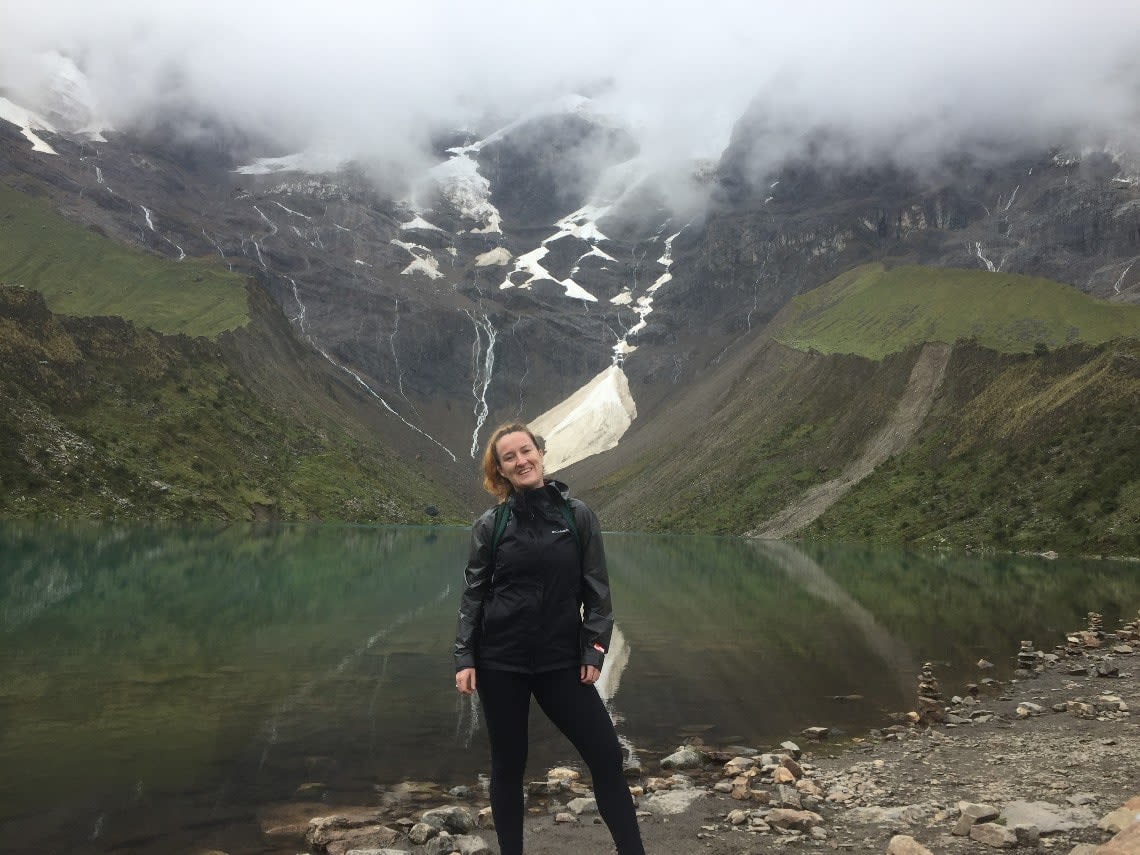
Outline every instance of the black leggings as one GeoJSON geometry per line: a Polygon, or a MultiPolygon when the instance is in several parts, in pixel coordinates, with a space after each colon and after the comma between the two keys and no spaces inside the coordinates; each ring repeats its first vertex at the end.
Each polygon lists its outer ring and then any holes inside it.
{"type": "Polygon", "coordinates": [[[595,688],[579,683],[579,669],[575,667],[537,674],[478,669],[477,686],[492,747],[490,798],[501,855],[521,855],[523,823],[523,781],[528,749],[528,723],[530,700],[532,693],[545,714],[574,745],[589,769],[599,811],[610,831],[620,855],[645,855],[631,796],[622,771],[622,753],[612,722],[595,688]]]}

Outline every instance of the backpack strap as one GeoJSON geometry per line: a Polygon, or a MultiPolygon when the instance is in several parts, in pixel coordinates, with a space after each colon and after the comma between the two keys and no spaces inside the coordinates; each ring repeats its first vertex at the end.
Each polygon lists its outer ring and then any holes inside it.
{"type": "Polygon", "coordinates": [[[491,542],[492,566],[494,561],[494,557],[508,521],[509,517],[509,505],[507,501],[502,501],[496,508],[495,512],[493,536],[491,542]]]}
{"type": "MultiPolygon", "coordinates": [[[[492,563],[509,518],[509,501],[504,501],[495,508],[494,527],[491,543],[491,549],[492,563]]],[[[568,500],[560,497],[558,508],[579,549],[580,557],[584,551],[581,539],[568,500]]]]}
{"type": "Polygon", "coordinates": [[[558,506],[562,516],[574,538],[575,541],[579,548],[580,557],[584,551],[577,527],[574,521],[573,514],[568,501],[564,497],[558,506]]]}

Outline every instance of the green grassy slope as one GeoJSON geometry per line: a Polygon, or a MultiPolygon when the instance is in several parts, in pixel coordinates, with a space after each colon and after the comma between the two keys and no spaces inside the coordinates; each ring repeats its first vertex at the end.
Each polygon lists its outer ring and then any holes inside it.
{"type": "Polygon", "coordinates": [[[805,533],[814,537],[1092,553],[1140,555],[1140,346],[1140,307],[1105,303],[1048,280],[974,272],[870,265],[852,271],[790,305],[768,331],[778,341],[744,347],[710,379],[726,390],[714,401],[693,405],[683,396],[670,402],[667,432],[643,420],[617,450],[593,462],[583,491],[609,527],[738,534],[758,525],[855,460],[894,409],[923,341],[956,341],[942,386],[912,447],[857,486],[805,533]]]}
{"type": "Polygon", "coordinates": [[[211,337],[246,324],[249,318],[243,277],[218,268],[215,262],[188,258],[179,263],[132,250],[66,220],[52,209],[48,202],[0,185],[0,283],[28,286],[43,293],[54,313],[76,316],[119,316],[161,332],[211,337]]]}
{"type": "Polygon", "coordinates": [[[1095,345],[1118,337],[1140,334],[1140,306],[1116,304],[1086,296],[1071,287],[1042,278],[974,270],[904,266],[888,270],[883,264],[870,264],[851,270],[823,286],[796,298],[780,320],[776,339],[797,349],[833,353],[853,353],[876,359],[926,341],[952,342],[969,339],[1000,353],[1031,352],[1039,344],[1049,348],[1081,342],[1095,345]]]}
{"type": "Polygon", "coordinates": [[[185,519],[327,519],[392,522],[429,522],[425,507],[436,505],[441,519],[460,520],[467,516],[444,488],[367,433],[320,411],[319,395],[294,388],[295,408],[289,412],[252,391],[215,345],[204,339],[160,335],[115,318],[70,318],[51,315],[38,292],[0,286],[0,516],[19,517],[185,519]]]}
{"type": "Polygon", "coordinates": [[[685,400],[676,401],[670,411],[666,442],[660,438],[644,444],[632,459],[589,483],[584,493],[606,525],[620,529],[693,533],[740,534],[778,511],[812,485],[835,477],[861,446],[863,438],[879,428],[905,386],[913,355],[903,354],[877,362],[854,356],[814,356],[771,343],[761,348],[755,357],[735,369],[738,373],[712,411],[690,413],[685,400]]]}
{"type": "Polygon", "coordinates": [[[959,346],[952,357],[944,388],[914,446],[882,466],[807,530],[808,536],[1013,549],[1140,555],[1140,365],[1140,340],[1130,339],[1096,347],[1076,346],[1045,355],[1002,357],[976,346],[959,346]]]}

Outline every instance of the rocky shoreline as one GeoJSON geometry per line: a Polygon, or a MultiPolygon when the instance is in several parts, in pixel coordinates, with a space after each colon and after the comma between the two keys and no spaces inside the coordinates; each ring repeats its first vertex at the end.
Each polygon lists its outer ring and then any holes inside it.
{"type": "MultiPolygon", "coordinates": [[[[745,746],[685,745],[660,761],[660,770],[628,769],[648,853],[761,853],[788,847],[807,852],[887,853],[905,855],[982,853],[997,847],[1081,855],[1138,855],[1140,851],[1140,721],[1130,717],[1140,700],[1140,619],[1107,633],[1092,614],[1087,628],[1068,634],[1065,643],[1046,653],[1023,642],[1015,679],[1005,685],[983,677],[946,700],[929,665],[919,677],[916,708],[886,728],[840,747],[829,744],[825,727],[807,728],[803,738],[765,751],[745,746]]],[[[265,810],[259,819],[269,851],[359,855],[404,853],[480,855],[497,851],[489,807],[482,791],[408,782],[383,793],[379,806],[330,811],[328,805],[293,803],[265,810]]],[[[613,850],[590,793],[573,769],[555,769],[528,785],[527,851],[533,855],[613,850]]]]}

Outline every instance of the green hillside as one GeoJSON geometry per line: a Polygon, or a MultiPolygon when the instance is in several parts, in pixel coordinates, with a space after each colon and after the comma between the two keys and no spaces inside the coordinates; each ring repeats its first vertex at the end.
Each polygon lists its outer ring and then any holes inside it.
{"type": "Polygon", "coordinates": [[[44,293],[52,312],[80,317],[118,316],[163,333],[176,333],[213,338],[223,331],[238,328],[249,321],[243,277],[219,268],[215,260],[186,259],[180,263],[124,247],[89,229],[78,226],[56,213],[48,202],[0,185],[0,283],[21,285],[44,293]]]}
{"type": "Polygon", "coordinates": [[[778,323],[777,340],[799,350],[856,354],[877,360],[922,342],[974,340],[984,347],[1003,353],[1030,352],[1041,346],[1052,348],[1075,343],[1098,344],[1116,338],[1140,334],[1140,306],[1111,303],[1087,296],[1071,287],[1043,278],[975,270],[906,266],[889,269],[878,263],[854,268],[825,285],[795,298],[778,323]]]}
{"type": "Polygon", "coordinates": [[[1135,415],[1140,409],[1140,341],[1133,338],[1091,348],[1082,345],[1036,356],[1001,356],[975,346],[959,346],[954,352],[941,393],[911,448],[885,463],[808,528],[807,536],[839,539],[921,543],[957,547],[1043,550],[1140,556],[1140,426],[1135,415]]]}
{"type": "MultiPolygon", "coordinates": [[[[324,364],[316,355],[294,354],[292,397],[288,408],[264,396],[233,368],[224,353],[238,345],[153,333],[116,318],[74,318],[50,314],[38,292],[0,285],[0,517],[102,518],[188,520],[333,520],[420,523],[433,521],[426,508],[436,505],[439,519],[460,520],[467,516],[444,488],[336,407],[330,392],[337,380],[318,373],[324,364]]],[[[247,351],[269,351],[273,343],[260,338],[242,345],[247,351]]],[[[257,318],[236,334],[249,339],[262,325],[257,318]]]]}

